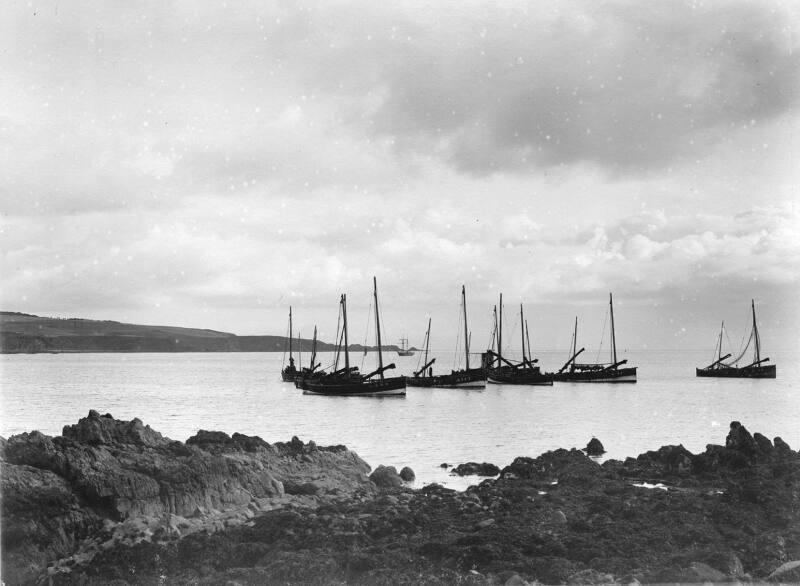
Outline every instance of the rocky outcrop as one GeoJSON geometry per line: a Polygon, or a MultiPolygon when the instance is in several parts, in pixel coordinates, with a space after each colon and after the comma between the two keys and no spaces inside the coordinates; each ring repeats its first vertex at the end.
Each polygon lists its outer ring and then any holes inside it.
{"type": "Polygon", "coordinates": [[[383,488],[398,488],[402,486],[403,480],[394,466],[386,466],[380,465],[370,474],[369,479],[377,486],[383,488]]]}
{"type": "MultiPolygon", "coordinates": [[[[199,434],[191,449],[203,444],[209,456],[256,455],[268,461],[278,458],[270,473],[298,495],[262,509],[249,508],[250,515],[211,532],[198,530],[177,538],[196,518],[171,515],[166,528],[148,516],[131,517],[115,526],[114,531],[125,531],[126,539],[105,540],[91,560],[73,556],[73,571],[53,573],[54,584],[272,584],[452,584],[546,584],[796,582],[800,556],[800,455],[782,442],[766,440],[736,424],[728,445],[709,445],[702,454],[692,454],[680,446],[667,446],[624,461],[608,460],[601,465],[580,450],[555,450],[534,458],[518,457],[494,479],[487,479],[461,493],[433,483],[415,491],[392,480],[386,489],[354,490],[344,498],[323,500],[324,480],[301,473],[288,478],[281,470],[316,462],[326,453],[348,462],[349,454],[338,447],[327,450],[298,440],[269,446],[251,438],[243,442],[222,434],[199,434]],[[317,508],[296,506],[305,499],[316,499],[317,508]]],[[[64,517],[86,505],[77,500],[52,508],[53,515],[64,517]]],[[[25,486],[49,482],[50,476],[33,476],[25,486]]],[[[42,460],[51,461],[60,453],[58,437],[51,439],[56,453],[42,460]]],[[[75,525],[75,531],[91,532],[91,526],[75,525]]],[[[389,467],[379,467],[380,472],[394,478],[389,467]]],[[[72,491],[71,483],[64,482],[63,491],[72,491]]],[[[31,445],[47,444],[42,437],[31,445]]],[[[4,573],[9,554],[4,550],[4,573]]],[[[39,474],[52,473],[29,466],[39,474]]]]}
{"type": "Polygon", "coordinates": [[[492,463],[485,463],[467,462],[454,467],[451,473],[460,476],[472,476],[470,475],[490,477],[498,475],[500,472],[500,468],[492,463]]]}
{"type": "Polygon", "coordinates": [[[13,436],[5,443],[2,462],[3,516],[3,579],[10,583],[20,583],[44,570],[48,561],[69,556],[78,549],[82,541],[105,527],[145,518],[153,533],[159,529],[188,530],[213,529],[247,520],[255,511],[269,510],[285,499],[284,484],[302,488],[292,494],[343,498],[358,492],[373,491],[366,475],[370,467],[353,453],[341,447],[319,448],[312,442],[305,444],[295,437],[290,443],[272,446],[257,437],[202,431],[184,444],[164,437],[137,419],[123,421],[92,411],[75,425],[64,426],[62,436],[52,438],[35,431],[13,436]]]}
{"type": "Polygon", "coordinates": [[[600,456],[605,453],[605,449],[603,445],[599,439],[593,437],[588,443],[584,450],[588,456],[600,456]]]}

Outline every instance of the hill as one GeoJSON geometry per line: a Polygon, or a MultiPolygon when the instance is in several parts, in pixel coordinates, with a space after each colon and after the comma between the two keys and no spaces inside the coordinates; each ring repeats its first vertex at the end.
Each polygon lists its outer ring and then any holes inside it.
{"type": "MultiPolygon", "coordinates": [[[[283,352],[288,346],[287,337],[270,335],[246,336],[206,329],[128,324],[114,321],[104,321],[75,318],[53,318],[15,312],[1,311],[0,316],[0,353],[120,352],[283,352]]],[[[310,339],[294,339],[294,348],[299,351],[310,352],[312,343],[310,339]]],[[[333,344],[317,341],[317,351],[330,351],[335,349],[333,344]]],[[[354,351],[363,351],[363,346],[349,346],[354,351]]],[[[386,350],[396,350],[395,346],[389,346],[386,350]]]]}

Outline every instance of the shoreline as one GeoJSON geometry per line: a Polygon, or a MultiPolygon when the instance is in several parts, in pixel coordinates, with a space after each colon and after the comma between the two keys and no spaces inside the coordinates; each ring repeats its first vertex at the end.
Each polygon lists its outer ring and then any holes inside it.
{"type": "Polygon", "coordinates": [[[55,438],[31,431],[2,441],[3,581],[31,585],[44,578],[59,584],[151,583],[163,575],[172,584],[235,582],[242,584],[282,583],[469,583],[482,584],[650,582],[800,581],[800,533],[800,455],[778,438],[772,441],[734,421],[723,445],[708,445],[704,453],[692,454],[680,446],[668,446],[620,461],[611,459],[599,463],[578,449],[549,451],[535,458],[520,456],[492,478],[476,477],[477,483],[460,492],[434,484],[412,489],[392,467],[372,467],[344,446],[322,447],[293,438],[291,442],[269,444],[257,437],[202,430],[184,443],[166,438],[137,419],[123,422],[94,411],[55,438]]]}

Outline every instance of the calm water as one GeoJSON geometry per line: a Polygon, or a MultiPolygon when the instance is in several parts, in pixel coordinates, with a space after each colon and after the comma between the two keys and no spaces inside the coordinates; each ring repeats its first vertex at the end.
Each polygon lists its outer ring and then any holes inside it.
{"type": "MultiPolygon", "coordinates": [[[[464,484],[438,468],[442,462],[488,461],[503,466],[519,455],[533,456],[558,447],[583,447],[593,435],[601,439],[611,458],[623,458],[665,445],[681,443],[693,452],[702,451],[707,443],[723,443],[730,420],[739,420],[752,432],[758,431],[769,437],[780,436],[795,449],[800,448],[800,393],[795,355],[769,354],[778,367],[777,380],[698,379],[693,368],[709,362],[709,352],[642,351],[625,354],[631,365],[639,366],[639,383],[632,385],[558,383],[552,387],[487,386],[486,390],[409,389],[406,398],[337,398],[302,395],[293,385],[280,382],[281,353],[102,354],[3,355],[0,434],[5,437],[35,428],[49,435],[59,435],[63,426],[77,421],[92,409],[123,419],[137,417],[167,437],[183,441],[201,429],[258,435],[269,442],[289,440],[293,435],[323,445],[344,443],[370,463],[413,467],[419,484],[436,481],[458,488],[464,484]]],[[[418,357],[386,356],[399,365],[395,372],[408,374],[416,367],[418,357]]],[[[538,353],[545,370],[558,369],[565,357],[561,353],[538,353]]],[[[453,367],[453,356],[440,355],[439,372],[453,367]]],[[[324,366],[332,359],[327,354],[322,356],[324,366]]]]}

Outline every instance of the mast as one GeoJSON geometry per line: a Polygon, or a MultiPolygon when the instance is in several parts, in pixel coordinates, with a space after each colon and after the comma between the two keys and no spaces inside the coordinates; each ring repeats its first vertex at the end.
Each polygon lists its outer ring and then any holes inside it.
{"type": "Polygon", "coordinates": [[[290,362],[290,366],[293,366],[294,362],[293,357],[293,352],[292,341],[293,337],[292,322],[292,308],[290,305],[289,316],[289,340],[290,362]]]}
{"type": "Polygon", "coordinates": [[[429,349],[429,339],[431,322],[431,318],[429,316],[429,321],[427,330],[425,338],[425,347],[423,364],[427,364],[428,353],[429,349]]]}
{"type": "Polygon", "coordinates": [[[375,315],[376,325],[377,340],[378,352],[378,357],[380,373],[379,373],[382,380],[384,379],[383,370],[382,352],[381,343],[381,336],[379,314],[379,310],[377,293],[376,276],[373,277],[374,289],[375,315]]]}
{"type": "Polygon", "coordinates": [[[529,333],[527,319],[525,322],[525,329],[527,341],[527,345],[528,355],[529,361],[532,357],[532,356],[530,344],[529,333]]]}
{"type": "Polygon", "coordinates": [[[718,363],[722,360],[721,349],[722,341],[724,329],[724,320],[721,324],[721,329],[718,342],[718,356],[717,363],[718,363]]]}
{"type": "Polygon", "coordinates": [[[617,356],[615,334],[614,318],[613,309],[613,298],[610,292],[609,297],[611,325],[611,331],[612,353],[612,364],[617,364],[617,356]]]}
{"type": "Polygon", "coordinates": [[[572,355],[574,356],[577,350],[577,331],[578,319],[576,315],[575,319],[575,323],[573,337],[573,344],[572,355]]]}
{"type": "Polygon", "coordinates": [[[498,359],[499,366],[502,359],[502,306],[503,308],[502,301],[502,293],[500,293],[499,317],[498,324],[498,359]]]}
{"type": "Polygon", "coordinates": [[[317,327],[315,324],[312,345],[311,357],[310,366],[312,372],[315,368],[316,355],[317,337],[317,327]]]}
{"type": "Polygon", "coordinates": [[[465,360],[466,370],[469,370],[470,367],[469,362],[469,347],[470,343],[468,331],[467,318],[465,295],[465,287],[462,283],[462,301],[464,324],[465,355],[465,360]]]}
{"type": "Polygon", "coordinates": [[[347,319],[346,310],[346,295],[342,293],[341,300],[343,320],[344,343],[345,357],[345,367],[347,375],[351,374],[350,373],[349,355],[348,344],[349,346],[348,337],[347,319]]]}
{"type": "Polygon", "coordinates": [[[751,299],[751,303],[753,320],[753,331],[755,346],[755,363],[760,363],[760,340],[758,332],[756,319],[754,305],[754,300],[751,299]]]}
{"type": "Polygon", "coordinates": [[[521,302],[520,307],[520,324],[521,330],[522,352],[522,361],[523,365],[526,361],[525,342],[525,324],[523,314],[523,306],[521,302]]]}

